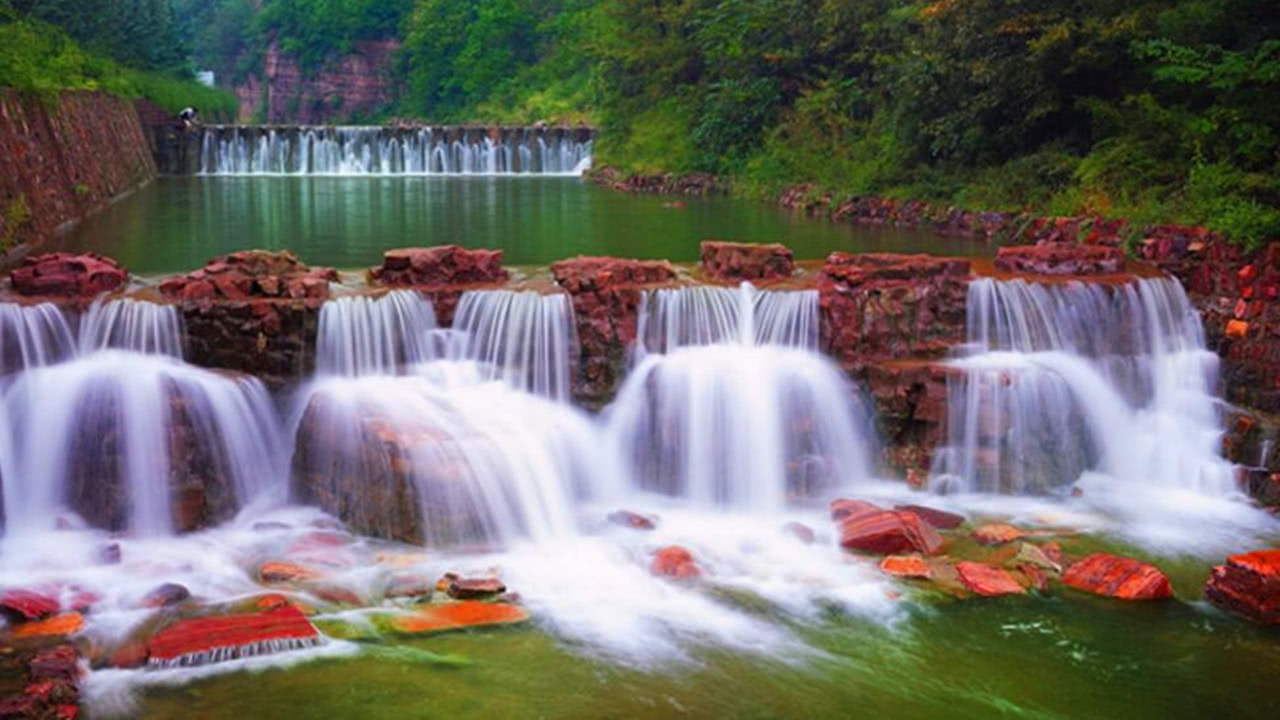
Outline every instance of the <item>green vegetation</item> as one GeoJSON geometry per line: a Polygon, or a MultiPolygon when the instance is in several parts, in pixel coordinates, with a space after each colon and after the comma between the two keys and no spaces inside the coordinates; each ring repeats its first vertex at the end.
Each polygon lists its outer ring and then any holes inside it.
{"type": "Polygon", "coordinates": [[[18,232],[31,221],[31,210],[25,194],[19,193],[5,207],[3,213],[0,217],[0,251],[6,251],[15,246],[18,232]]]}
{"type": "MultiPolygon", "coordinates": [[[[224,90],[211,89],[196,83],[180,65],[158,66],[139,57],[151,51],[135,50],[118,60],[85,48],[110,48],[107,38],[78,42],[62,28],[41,20],[37,16],[58,18],[51,10],[56,6],[73,6],[71,2],[32,2],[0,0],[0,86],[51,97],[59,90],[99,90],[128,98],[146,98],[173,113],[189,105],[199,107],[206,118],[229,119],[236,115],[236,101],[234,95],[224,90]],[[35,8],[29,15],[17,8],[35,8]]],[[[90,12],[76,16],[79,22],[87,22],[90,12]]],[[[81,25],[71,24],[79,32],[86,32],[81,25]]]]}
{"type": "MultiPolygon", "coordinates": [[[[1247,244],[1280,234],[1280,23],[1272,0],[934,0],[262,0],[96,0],[100,5],[149,7],[170,2],[176,13],[151,12],[155,26],[172,30],[200,67],[215,69],[226,83],[258,70],[270,39],[312,71],[334,62],[363,39],[395,38],[404,48],[393,68],[400,95],[381,113],[441,122],[591,122],[601,127],[597,161],[634,172],[703,171],[729,176],[739,194],[768,197],[790,183],[810,182],[826,191],[928,199],[970,207],[1068,214],[1091,212],[1143,221],[1205,223],[1247,244]]],[[[134,54],[152,64],[173,56],[161,46],[134,54]]],[[[0,0],[70,7],[90,0],[0,0]]],[[[116,47],[113,42],[88,42],[78,28],[69,32],[91,49],[116,47]]],[[[61,58],[71,73],[99,77],[73,59],[61,58]]]]}

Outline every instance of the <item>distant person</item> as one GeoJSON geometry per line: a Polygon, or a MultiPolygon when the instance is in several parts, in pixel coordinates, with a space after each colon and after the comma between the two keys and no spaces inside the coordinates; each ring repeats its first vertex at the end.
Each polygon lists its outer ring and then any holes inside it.
{"type": "Polygon", "coordinates": [[[185,128],[192,128],[197,122],[198,109],[194,107],[187,107],[180,112],[179,116],[183,123],[185,128]]]}

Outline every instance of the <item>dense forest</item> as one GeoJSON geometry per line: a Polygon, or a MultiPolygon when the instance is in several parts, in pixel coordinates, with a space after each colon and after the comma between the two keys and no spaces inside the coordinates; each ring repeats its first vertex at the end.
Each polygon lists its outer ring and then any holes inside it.
{"type": "Polygon", "coordinates": [[[976,208],[1024,207],[1052,213],[1096,212],[1143,219],[1206,223],[1248,243],[1280,233],[1280,6],[1272,0],[1013,0],[345,0],[6,0],[13,8],[59,26],[84,47],[131,67],[158,69],[209,68],[228,84],[256,70],[271,39],[311,70],[325,67],[365,38],[396,38],[404,44],[392,68],[397,94],[382,115],[439,121],[588,121],[601,127],[596,162],[638,172],[712,172],[731,178],[736,193],[766,197],[789,183],[808,182],[821,189],[939,200],[976,208]]]}
{"type": "Polygon", "coordinates": [[[97,89],[129,97],[146,97],[172,112],[192,103],[204,109],[206,116],[230,119],[235,115],[235,99],[232,93],[205,88],[194,81],[194,68],[184,27],[175,4],[167,0],[0,0],[0,86],[27,92],[45,93],[65,89],[97,89]]]}

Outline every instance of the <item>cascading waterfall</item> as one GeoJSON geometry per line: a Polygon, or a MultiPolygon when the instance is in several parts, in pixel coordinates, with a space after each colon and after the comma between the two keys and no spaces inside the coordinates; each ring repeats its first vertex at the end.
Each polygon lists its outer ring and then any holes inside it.
{"type": "Polygon", "coordinates": [[[838,486],[869,476],[874,443],[862,397],[832,364],[816,352],[817,292],[762,292],[745,283],[739,289],[687,288],[650,292],[642,305],[640,330],[644,346],[608,417],[613,450],[628,462],[637,486],[707,504],[773,512],[793,500],[818,497],[838,486]]]}
{"type": "Polygon", "coordinates": [[[517,389],[564,402],[569,401],[569,355],[573,334],[572,308],[565,295],[501,290],[467,291],[459,299],[451,329],[438,328],[432,302],[416,291],[398,290],[379,298],[355,297],[339,298],[322,306],[318,338],[318,370],[321,374],[354,376],[413,372],[415,365],[435,360],[474,361],[486,377],[500,379],[517,389]]]}
{"type": "Polygon", "coordinates": [[[2,303],[0,307],[0,363],[0,371],[7,374],[64,360],[74,354],[76,349],[76,340],[62,311],[55,305],[48,303],[27,306],[11,303],[2,303]]]}
{"type": "Polygon", "coordinates": [[[370,509],[356,511],[370,532],[400,539],[415,538],[435,547],[471,543],[507,543],[521,538],[544,539],[572,531],[572,500],[589,492],[591,474],[609,463],[596,458],[597,430],[584,416],[567,405],[571,312],[565,296],[512,291],[472,291],[461,296],[450,331],[436,328],[431,302],[414,291],[395,291],[379,299],[343,298],[325,304],[318,340],[322,378],[303,391],[295,417],[294,483],[305,497],[331,478],[368,478],[373,485],[341,491],[368,498],[370,509]],[[414,528],[404,528],[375,507],[379,497],[406,492],[416,497],[414,528]]]}
{"type": "Polygon", "coordinates": [[[0,469],[7,526],[10,533],[35,532],[50,527],[58,514],[69,508],[97,525],[164,536],[174,528],[173,508],[182,482],[204,483],[210,515],[224,515],[255,496],[282,472],[277,423],[266,389],[255,379],[235,379],[182,364],[181,324],[175,307],[128,300],[95,303],[82,315],[65,316],[53,306],[0,306],[0,316],[21,347],[26,369],[15,377],[3,396],[5,430],[0,433],[0,469]]]}
{"type": "Polygon", "coordinates": [[[277,127],[209,126],[203,129],[199,170],[202,175],[504,175],[581,176],[591,165],[592,141],[589,131],[558,128],[530,128],[493,130],[476,128],[306,127],[277,127]]]}
{"type": "Polygon", "coordinates": [[[1218,358],[1205,347],[1200,321],[1180,285],[1172,279],[1142,279],[1116,286],[1072,282],[1054,285],[984,279],[971,283],[968,301],[969,357],[958,359],[949,390],[948,446],[939,451],[933,473],[935,481],[959,489],[1015,493],[1051,491],[1104,474],[1112,484],[1184,489],[1217,497],[1235,492],[1234,469],[1221,456],[1221,426],[1215,390],[1218,358]]]}

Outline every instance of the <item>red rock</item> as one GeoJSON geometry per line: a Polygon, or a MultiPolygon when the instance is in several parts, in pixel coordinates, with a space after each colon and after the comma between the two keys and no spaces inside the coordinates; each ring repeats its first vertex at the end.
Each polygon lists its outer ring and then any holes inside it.
{"type": "Polygon", "coordinates": [[[847,517],[841,522],[841,546],[847,549],[886,555],[910,552],[918,552],[928,555],[936,554],[943,547],[943,539],[931,525],[914,513],[897,511],[880,511],[880,512],[847,517]]]}
{"type": "Polygon", "coordinates": [[[264,583],[279,583],[302,582],[320,579],[322,575],[316,571],[293,564],[281,562],[269,562],[263,564],[259,570],[259,578],[264,583]]]}
{"type": "Polygon", "coordinates": [[[190,592],[185,586],[174,583],[165,583],[153,589],[144,596],[142,603],[145,607],[154,608],[166,607],[180,603],[190,598],[190,592]]]}
{"type": "Polygon", "coordinates": [[[999,247],[995,263],[996,268],[1005,272],[1026,273],[1042,275],[1070,275],[1074,276],[1121,273],[1126,269],[1126,258],[1123,250],[1113,247],[1079,244],[1072,242],[1048,242],[1035,245],[999,247]]]}
{"type": "Polygon", "coordinates": [[[389,598],[404,598],[430,596],[435,589],[435,585],[428,578],[412,575],[403,575],[392,578],[384,595],[389,598]]]}
{"type": "Polygon", "coordinates": [[[970,590],[976,594],[986,597],[993,597],[1012,594],[1025,594],[1024,588],[1016,582],[1012,576],[1003,569],[980,563],[972,562],[960,562],[955,566],[961,582],[970,590]]]}
{"type": "Polygon", "coordinates": [[[656,523],[653,518],[629,511],[624,510],[620,510],[609,514],[606,518],[610,523],[637,530],[644,530],[646,531],[655,529],[656,523]]]}
{"type": "Polygon", "coordinates": [[[985,545],[996,545],[1010,543],[1025,537],[1026,533],[1020,529],[1004,523],[993,523],[978,527],[973,531],[972,536],[978,542],[985,545]]]}
{"type": "Polygon", "coordinates": [[[794,270],[794,258],[791,250],[782,244],[757,244],[709,240],[701,242],[701,264],[709,276],[724,280],[766,280],[790,277],[794,270]]]}
{"type": "Polygon", "coordinates": [[[383,265],[370,271],[371,278],[379,284],[398,286],[440,286],[482,283],[497,283],[507,281],[508,273],[501,265],[504,251],[488,249],[468,249],[455,245],[424,248],[406,248],[387,251],[384,255],[383,265]]]}
{"type": "Polygon", "coordinates": [[[185,657],[194,656],[216,650],[223,650],[233,657],[241,649],[274,641],[310,642],[318,640],[319,632],[298,609],[291,605],[260,613],[220,616],[184,620],[166,628],[151,638],[148,644],[148,654],[151,663],[177,661],[185,657]]]}
{"type": "Polygon", "coordinates": [[[133,669],[146,665],[148,658],[148,652],[146,643],[141,641],[133,641],[125,644],[113,652],[108,660],[108,666],[124,669],[133,669]]]}
{"type": "Polygon", "coordinates": [[[328,281],[338,280],[338,274],[331,268],[312,268],[303,263],[290,251],[275,252],[253,250],[238,252],[212,260],[203,268],[184,275],[167,279],[159,287],[161,294],[189,301],[216,299],[243,300],[250,298],[328,298],[328,281]]]}
{"type": "Polygon", "coordinates": [[[314,596],[326,602],[340,605],[361,606],[367,604],[362,597],[352,589],[336,585],[322,584],[320,585],[309,585],[306,589],[314,596]]]}
{"type": "Polygon", "coordinates": [[[831,517],[833,521],[845,520],[876,513],[883,512],[883,509],[873,504],[864,501],[844,499],[836,499],[831,502],[830,507],[831,517]]]}
{"type": "Polygon", "coordinates": [[[80,674],[78,651],[74,646],[66,644],[40,650],[28,665],[30,677],[33,681],[48,679],[76,680],[80,674]]]}
{"type": "Polygon", "coordinates": [[[1215,567],[1205,587],[1206,598],[1216,606],[1263,625],[1280,625],[1280,550],[1264,550],[1229,557],[1225,564],[1215,567]]]}
{"type": "Polygon", "coordinates": [[[1173,594],[1169,579],[1155,566],[1130,558],[1102,553],[1095,553],[1068,567],[1062,578],[1063,583],[1080,590],[1103,596],[1127,600],[1149,600],[1170,598],[1173,594]]]}
{"type": "Polygon", "coordinates": [[[816,537],[814,530],[806,525],[798,522],[788,522],[782,527],[782,532],[791,535],[805,544],[811,544],[815,541],[816,537]]]}
{"type": "Polygon", "coordinates": [[[392,625],[397,631],[411,634],[432,633],[476,627],[482,627],[520,623],[529,620],[528,614],[520,608],[510,604],[473,601],[463,601],[438,605],[420,605],[415,613],[397,617],[392,621],[392,625]]]}
{"type": "Polygon", "coordinates": [[[1225,328],[1225,336],[1232,339],[1243,339],[1247,337],[1250,326],[1248,322],[1232,319],[1227,322],[1225,328]]]}
{"type": "Polygon", "coordinates": [[[460,578],[451,582],[447,591],[449,596],[456,599],[478,599],[495,596],[506,592],[506,586],[499,580],[495,578],[460,578]]]}
{"type": "Polygon", "coordinates": [[[679,546],[669,546],[658,550],[649,569],[653,575],[682,579],[696,578],[704,573],[688,550],[679,546]]]}
{"type": "Polygon", "coordinates": [[[20,625],[14,630],[13,638],[28,638],[72,635],[82,629],[84,625],[83,616],[76,611],[55,616],[48,619],[20,625]]]}
{"type": "Polygon", "coordinates": [[[925,579],[932,577],[932,573],[928,563],[920,556],[887,556],[880,562],[880,569],[887,574],[897,577],[925,579]]]}
{"type": "Polygon", "coordinates": [[[963,524],[967,520],[964,516],[918,505],[899,505],[894,508],[900,511],[911,512],[919,516],[935,528],[946,530],[953,529],[963,524]]]}
{"type": "Polygon", "coordinates": [[[1257,268],[1252,265],[1246,265],[1239,270],[1237,274],[1239,285],[1245,285],[1253,281],[1257,276],[1257,268]]]}
{"type": "Polygon", "coordinates": [[[43,619],[57,612],[60,606],[57,600],[47,595],[28,590],[14,589],[4,592],[0,597],[0,611],[18,621],[29,621],[43,619]]]}
{"type": "Polygon", "coordinates": [[[11,282],[16,291],[23,295],[54,295],[85,298],[116,290],[123,286],[128,278],[125,270],[113,259],[91,253],[78,254],[62,252],[57,252],[27,257],[11,275],[11,282]]]}

